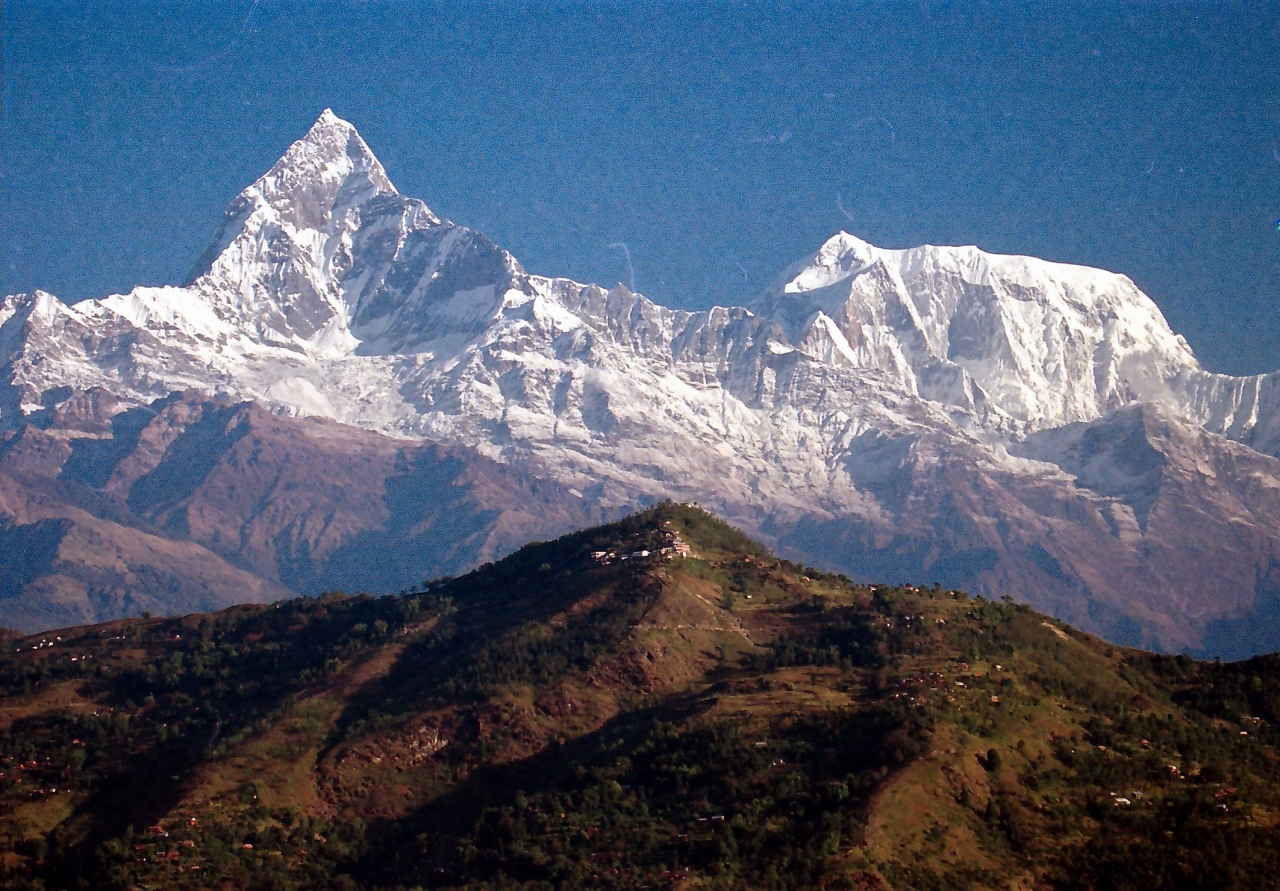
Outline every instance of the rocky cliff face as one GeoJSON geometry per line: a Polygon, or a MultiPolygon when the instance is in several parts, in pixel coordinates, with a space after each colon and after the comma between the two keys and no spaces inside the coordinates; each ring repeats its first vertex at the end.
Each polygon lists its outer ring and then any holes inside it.
{"type": "Polygon", "coordinates": [[[482,235],[439,218],[418,200],[401,197],[355,129],[328,112],[273,168],[235,200],[185,287],[147,288],[69,307],[48,294],[10,296],[0,306],[0,423],[16,437],[98,438],[71,463],[93,492],[119,500],[157,535],[200,546],[269,583],[306,591],[330,583],[396,586],[391,576],[341,574],[392,540],[460,566],[511,545],[662,497],[699,501],[806,560],[862,578],[934,581],[1025,600],[1114,639],[1164,649],[1275,648],[1280,640],[1265,624],[1245,646],[1234,630],[1276,601],[1280,414],[1277,377],[1231,378],[1205,372],[1153,303],[1122,275],[964,248],[878,249],[842,232],[788,271],[750,307],[691,313],[664,308],[628,291],[533,275],[482,235]],[[65,425],[87,393],[118,400],[122,418],[150,410],[183,432],[148,445],[154,468],[131,478],[120,433],[79,433],[65,425]],[[475,545],[451,512],[456,490],[510,518],[502,544],[475,545]],[[373,493],[403,493],[397,507],[346,508],[343,493],[305,482],[324,479],[373,493]],[[191,460],[177,442],[221,451],[197,487],[173,488],[191,460]],[[435,474],[460,448],[464,466],[443,489],[435,474]],[[544,517],[524,500],[535,484],[557,505],[544,517]]]}

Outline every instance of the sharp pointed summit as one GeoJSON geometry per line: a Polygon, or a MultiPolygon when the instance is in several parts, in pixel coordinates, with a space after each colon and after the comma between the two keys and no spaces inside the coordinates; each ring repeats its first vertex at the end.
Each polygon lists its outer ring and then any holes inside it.
{"type": "Polygon", "coordinates": [[[1279,588],[1280,534],[1280,375],[1234,378],[1206,373],[1146,296],[1124,275],[961,247],[882,249],[841,231],[788,271],[753,306],[690,312],[662,307],[633,292],[530,274],[486,236],[437,217],[422,201],[400,195],[356,129],[327,109],[275,164],[237,197],[187,287],[147,288],[70,306],[29,295],[0,302],[0,428],[14,428],[94,386],[137,408],[192,388],[254,402],[281,414],[319,416],[399,438],[467,447],[562,485],[602,513],[669,496],[705,504],[801,554],[847,571],[946,581],[989,593],[1026,596],[1100,630],[1128,628],[1153,646],[1178,649],[1203,644],[1210,621],[1241,622],[1255,593],[1279,588]],[[1136,403],[1144,423],[1110,423],[1136,403]]]}
{"type": "Polygon", "coordinates": [[[303,137],[294,143],[270,169],[232,201],[215,236],[186,282],[220,317],[256,340],[295,348],[352,351],[361,338],[352,330],[361,315],[368,315],[365,299],[381,295],[384,316],[390,296],[382,285],[416,232],[457,228],[443,222],[420,201],[401,197],[371,150],[351,124],[326,109],[303,137]]]}
{"type": "Polygon", "coordinates": [[[326,108],[303,138],[292,144],[277,164],[253,185],[272,204],[282,200],[292,202],[308,223],[318,222],[317,211],[323,214],[323,206],[311,206],[297,194],[300,189],[334,201],[343,191],[354,197],[361,194],[398,194],[381,164],[352,124],[340,118],[326,108]]]}
{"type": "MultiPolygon", "coordinates": [[[[337,235],[357,223],[365,206],[381,198],[400,196],[377,158],[353,126],[326,108],[303,137],[292,144],[274,165],[231,202],[214,237],[187,277],[188,286],[209,272],[237,238],[248,231],[256,236],[265,227],[291,235],[309,231],[325,237],[337,235]]],[[[423,207],[432,221],[439,221],[423,207]]]]}

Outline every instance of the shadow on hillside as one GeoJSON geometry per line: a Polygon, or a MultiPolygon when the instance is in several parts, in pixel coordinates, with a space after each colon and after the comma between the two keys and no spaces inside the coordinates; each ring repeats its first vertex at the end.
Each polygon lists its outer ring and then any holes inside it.
{"type": "Polygon", "coordinates": [[[27,584],[51,570],[56,560],[60,544],[71,527],[70,521],[63,519],[43,519],[29,524],[8,524],[0,522],[0,554],[4,555],[4,572],[0,576],[0,599],[16,598],[27,584]]]}
{"type": "MultiPolygon", "coordinates": [[[[130,488],[126,502],[136,514],[145,515],[154,508],[172,506],[196,493],[225,454],[230,451],[237,441],[249,433],[250,425],[241,405],[233,405],[222,408],[206,409],[198,421],[188,426],[167,448],[161,461],[151,472],[139,478],[130,488]]],[[[175,532],[186,535],[185,512],[176,511],[165,525],[175,532]]]]}
{"type": "Polygon", "coordinates": [[[143,431],[150,422],[157,417],[157,411],[146,407],[136,407],[127,409],[111,418],[111,438],[81,437],[71,440],[71,452],[64,463],[59,475],[60,479],[80,483],[96,490],[102,489],[108,482],[120,462],[135,451],[143,431]]]}
{"type": "Polygon", "coordinates": [[[574,562],[588,559],[577,552],[582,542],[575,536],[524,549],[501,564],[439,588],[458,609],[430,634],[409,644],[380,683],[377,694],[349,702],[338,720],[331,744],[387,722],[394,722],[423,709],[457,706],[465,708],[482,704],[503,688],[516,684],[551,685],[571,673],[588,669],[600,654],[614,649],[658,597],[658,586],[617,566],[564,575],[560,570],[574,562]],[[587,610],[576,609],[589,598],[593,601],[587,610]]]}
{"type": "Polygon", "coordinates": [[[88,794],[71,815],[48,835],[51,856],[47,862],[54,887],[80,887],[79,877],[97,869],[97,850],[101,844],[116,839],[126,839],[131,831],[141,831],[171,814],[193,787],[193,772],[203,760],[205,736],[173,741],[141,756],[97,765],[92,771],[88,794]]]}
{"type": "Polygon", "coordinates": [[[469,469],[465,461],[430,446],[410,456],[397,455],[396,473],[386,479],[383,501],[388,516],[382,529],[359,531],[324,560],[314,560],[307,541],[293,542],[294,529],[282,529],[275,543],[278,577],[290,589],[313,595],[328,590],[391,592],[410,588],[433,576],[462,571],[475,563],[502,511],[480,505],[465,484],[469,469]]]}
{"type": "Polygon", "coordinates": [[[1236,661],[1246,659],[1260,653],[1280,652],[1280,584],[1274,580],[1280,573],[1280,567],[1273,565],[1267,576],[1260,578],[1255,590],[1255,595],[1251,610],[1240,618],[1215,620],[1206,625],[1202,648],[1190,654],[1197,659],[1221,658],[1225,661],[1236,661]]]}
{"type": "Polygon", "coordinates": [[[654,706],[620,714],[593,731],[562,743],[552,742],[532,756],[506,764],[480,764],[447,794],[428,802],[404,818],[371,820],[366,837],[380,840],[349,871],[376,884],[417,883],[428,885],[458,856],[455,848],[458,838],[470,830],[486,809],[511,804],[518,794],[534,795],[550,792],[581,776],[582,771],[609,764],[620,750],[626,750],[658,722],[676,723],[696,719],[715,704],[715,697],[700,693],[679,695],[654,706]]]}

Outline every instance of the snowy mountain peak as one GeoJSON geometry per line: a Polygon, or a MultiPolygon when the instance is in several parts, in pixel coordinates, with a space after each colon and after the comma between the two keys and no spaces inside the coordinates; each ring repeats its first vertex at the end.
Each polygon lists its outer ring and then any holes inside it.
{"type": "Polygon", "coordinates": [[[315,190],[326,196],[332,194],[335,199],[344,191],[353,197],[365,194],[398,194],[381,164],[352,124],[338,117],[329,109],[325,109],[303,138],[292,144],[281,159],[250,188],[259,190],[265,199],[273,203],[292,200],[306,210],[306,204],[297,193],[315,190]],[[324,186],[338,186],[335,193],[324,186]]]}
{"type": "Polygon", "coordinates": [[[303,137],[291,145],[280,159],[233,202],[227,212],[228,217],[240,216],[247,207],[269,207],[279,222],[300,229],[332,231],[342,226],[346,217],[378,197],[399,196],[381,164],[353,126],[326,109],[303,137]]]}
{"type": "Polygon", "coordinates": [[[858,275],[874,260],[877,249],[847,232],[841,231],[826,241],[810,259],[790,268],[782,291],[788,294],[800,294],[825,288],[858,275]]]}
{"type": "Polygon", "coordinates": [[[1200,369],[1186,342],[1172,332],[1156,305],[1123,275],[1027,257],[990,254],[972,246],[879,249],[843,231],[827,241],[814,255],[795,265],[752,308],[778,322],[794,336],[806,336],[816,312],[828,317],[850,347],[839,354],[860,367],[882,371],[926,399],[966,408],[978,404],[986,406],[983,424],[1015,433],[1095,418],[1131,401],[1164,398],[1164,381],[1200,369]]]}
{"type": "MultiPolygon", "coordinates": [[[[209,250],[188,287],[145,288],[80,305],[66,318],[35,312],[51,343],[69,330],[101,332],[113,324],[130,343],[129,386],[140,395],[160,394],[216,377],[217,386],[277,405],[403,434],[420,435],[462,405],[488,405],[485,423],[511,428],[511,413],[532,412],[515,380],[527,373],[556,378],[571,392],[581,368],[618,369],[649,362],[703,393],[723,386],[747,407],[838,392],[845,402],[868,381],[889,401],[910,400],[982,437],[1018,437],[1064,424],[1092,421],[1132,402],[1160,402],[1249,443],[1280,443],[1280,394],[1247,381],[1207,375],[1152,302],[1124,275],[958,246],[881,249],[845,231],[834,234],[815,253],[789,268],[752,307],[696,313],[667,310],[619,287],[611,291],[526,274],[514,258],[481,234],[436,217],[423,202],[399,195],[356,128],[327,109],[272,167],[233,201],[209,250]]],[[[84,372],[76,382],[112,386],[120,358],[109,350],[77,364],[84,372]]],[[[34,354],[21,404],[38,404],[42,387],[57,375],[34,354]]],[[[5,328],[14,342],[33,343],[16,306],[5,328]]],[[[589,409],[590,423],[613,424],[589,409]]],[[[550,429],[569,430],[561,418],[550,429]]]]}
{"type": "Polygon", "coordinates": [[[381,299],[378,317],[384,317],[390,296],[382,285],[413,233],[457,228],[442,222],[423,202],[400,197],[381,164],[353,126],[326,109],[302,139],[292,144],[277,163],[231,202],[215,237],[189,277],[188,287],[227,324],[258,342],[302,350],[351,351],[361,339],[350,330],[359,315],[369,315],[368,299],[381,299]]]}
{"type": "Polygon", "coordinates": [[[337,116],[330,108],[326,107],[320,114],[304,139],[311,139],[316,135],[317,131],[336,130],[349,134],[358,135],[354,126],[349,122],[337,116]]]}
{"type": "MultiPolygon", "coordinates": [[[[1150,616],[1150,599],[1175,591],[1183,619],[1222,591],[1238,602],[1280,587],[1280,464],[1213,439],[1218,432],[1269,455],[1280,455],[1280,374],[1236,379],[1205,373],[1151,301],[1124,275],[961,247],[879,248],[841,231],[783,274],[753,306],[689,312],[661,307],[621,286],[609,289],[530,274],[486,236],[439,218],[420,201],[399,195],[356,129],[327,109],[301,139],[232,202],[212,244],[186,287],[146,287],[69,307],[42,291],[0,299],[0,430],[39,429],[69,400],[101,388],[124,410],[191,389],[261,404],[273,412],[326,417],[401,438],[464,446],[562,485],[602,514],[666,496],[700,501],[780,538],[789,548],[871,572],[906,567],[915,578],[968,579],[996,592],[1043,590],[1069,604],[1087,596],[1122,615],[1150,616]],[[1100,566],[1118,567],[1114,584],[1100,577],[1100,566]]],[[[207,542],[245,541],[256,518],[276,513],[271,542],[311,561],[313,542],[344,525],[332,515],[290,516],[294,496],[285,484],[276,503],[231,485],[224,526],[211,502],[186,502],[175,529],[217,531],[207,542]]],[[[115,445],[34,436],[30,447],[0,436],[0,453],[46,466],[55,454],[119,461],[115,445]]],[[[267,480],[292,460],[295,438],[240,454],[267,480]]],[[[348,434],[319,424],[307,426],[337,460],[347,460],[348,434]]],[[[210,417],[184,441],[201,449],[233,432],[210,417]]],[[[192,452],[180,450],[160,476],[187,474],[192,452]]],[[[1196,637],[1168,622],[1159,631],[1180,646],[1196,637]]],[[[386,477],[388,507],[411,476],[386,477]]]]}
{"type": "MultiPolygon", "coordinates": [[[[310,231],[331,235],[346,227],[365,205],[379,198],[399,196],[378,159],[351,124],[326,109],[303,137],[292,144],[275,164],[229,204],[217,233],[190,273],[188,285],[212,271],[214,265],[245,229],[282,228],[295,232],[310,231]]],[[[422,205],[421,214],[433,223],[439,220],[422,205]]]]}

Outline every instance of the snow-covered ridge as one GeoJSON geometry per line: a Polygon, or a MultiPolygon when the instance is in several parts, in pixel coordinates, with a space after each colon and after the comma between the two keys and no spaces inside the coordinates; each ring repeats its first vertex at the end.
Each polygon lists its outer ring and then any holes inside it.
{"type": "Polygon", "coordinates": [[[0,307],[0,358],[10,375],[8,396],[0,401],[0,424],[14,424],[60,387],[101,386],[139,402],[191,386],[260,401],[286,412],[321,415],[398,435],[452,438],[479,444],[495,455],[559,453],[585,479],[605,466],[656,489],[657,467],[704,451],[709,461],[731,448],[746,488],[825,488],[843,479],[839,464],[852,439],[871,428],[911,430],[942,425],[980,441],[1017,440],[1035,431],[1094,420],[1132,402],[1156,402],[1197,423],[1274,454],[1280,441],[1275,377],[1233,378],[1206,373],[1151,300],[1121,274],[959,247],[882,250],[842,231],[788,271],[750,307],[695,313],[666,309],[628,291],[528,275],[514,258],[482,235],[438,217],[423,202],[400,195],[356,129],[327,110],[281,160],[235,199],[186,287],[147,288],[69,307],[43,294],[9,296],[0,307]]]}
{"type": "Polygon", "coordinates": [[[983,252],[972,246],[881,250],[843,231],[830,239],[812,257],[793,266],[751,308],[782,323],[794,338],[834,343],[836,354],[856,366],[883,370],[924,398],[973,410],[986,428],[1020,436],[1061,425],[1096,420],[1130,403],[1158,404],[1195,423],[1272,455],[1280,454],[1280,374],[1235,377],[1204,372],[1184,338],[1173,332],[1154,302],[1126,276],[1088,267],[983,252]]]}
{"type": "Polygon", "coordinates": [[[282,414],[320,416],[403,438],[469,446],[534,478],[555,480],[594,517],[661,497],[697,501],[803,558],[866,577],[943,580],[971,590],[1030,599],[1040,608],[1132,643],[1179,649],[1204,641],[1209,622],[1245,617],[1258,597],[1280,586],[1280,468],[1280,442],[1280,375],[1234,378],[1205,372],[1153,303],[1125,277],[1104,271],[951,246],[884,251],[842,231],[792,267],[749,306],[690,312],[663,307],[631,291],[533,275],[483,235],[440,218],[420,201],[402,196],[351,125],[326,112],[283,158],[232,202],[212,242],[183,287],[146,288],[70,306],[43,292],[0,300],[0,431],[33,421],[33,427],[0,440],[0,450],[57,414],[73,394],[102,387],[114,411],[188,389],[260,404],[282,414]]]}

